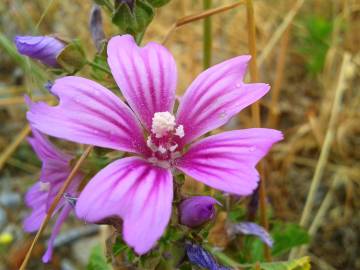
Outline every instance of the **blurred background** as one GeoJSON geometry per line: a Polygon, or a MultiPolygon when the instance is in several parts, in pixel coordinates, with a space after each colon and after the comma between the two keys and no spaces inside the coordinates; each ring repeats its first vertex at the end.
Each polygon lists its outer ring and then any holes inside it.
{"type": "MultiPolygon", "coordinates": [[[[260,81],[271,84],[272,90],[261,102],[262,126],[275,128],[284,132],[285,140],[274,147],[266,162],[265,171],[267,187],[269,216],[271,220],[299,223],[312,180],[317,169],[322,173],[319,187],[316,192],[310,223],[312,238],[309,251],[314,269],[360,269],[360,214],[359,210],[360,178],[360,52],[360,2],[355,0],[323,0],[301,1],[279,0],[254,0],[255,9],[258,62],[260,81]],[[329,127],[340,71],[344,72],[343,92],[336,111],[334,126],[329,127]],[[322,151],[328,151],[328,158],[318,163],[322,151]],[[323,145],[328,132],[332,137],[331,144],[323,145]],[[342,61],[344,54],[350,56],[345,68],[342,61]],[[314,219],[320,208],[322,214],[314,219]]],[[[27,109],[22,95],[29,93],[37,100],[49,100],[49,94],[43,86],[47,81],[56,78],[45,67],[18,54],[12,42],[15,35],[42,35],[55,33],[67,39],[80,39],[90,59],[97,53],[89,31],[89,15],[93,2],[89,0],[36,0],[32,1],[2,0],[0,4],[0,205],[0,269],[17,269],[33,237],[22,230],[22,219],[30,212],[24,205],[23,197],[27,189],[37,180],[41,164],[24,138],[27,134],[25,114],[27,109]],[[35,26],[43,13],[48,8],[47,12],[37,31],[35,26]]],[[[71,220],[63,226],[52,264],[44,266],[39,263],[45,247],[43,241],[36,247],[29,269],[85,269],[92,246],[96,246],[103,239],[98,227],[84,226],[80,221],[71,220]]],[[[239,55],[248,53],[246,10],[244,5],[212,16],[213,30],[212,64],[239,55]]],[[[166,45],[175,56],[179,72],[178,94],[181,95],[189,84],[202,69],[203,27],[202,21],[196,21],[177,29],[169,38],[166,45]]],[[[177,19],[203,11],[202,1],[182,0],[173,0],[158,11],[144,38],[144,42],[151,40],[161,42],[177,19]]],[[[254,127],[249,108],[229,122],[225,129],[254,127]]],[[[118,32],[103,11],[104,28],[107,39],[118,32]]],[[[200,192],[204,187],[187,179],[186,185],[188,189],[200,192]]],[[[225,0],[213,0],[213,8],[235,2],[225,0]]],[[[83,68],[79,75],[90,78],[92,74],[91,68],[83,68]]],[[[221,245],[222,235],[213,238],[214,243],[221,245]]],[[[65,148],[69,145],[60,142],[65,148]]],[[[46,231],[44,239],[50,234],[46,231]]]]}

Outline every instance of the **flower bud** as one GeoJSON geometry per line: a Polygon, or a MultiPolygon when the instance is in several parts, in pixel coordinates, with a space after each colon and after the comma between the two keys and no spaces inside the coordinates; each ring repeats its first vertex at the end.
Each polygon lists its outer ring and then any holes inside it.
{"type": "Polygon", "coordinates": [[[15,41],[16,46],[19,53],[40,61],[44,64],[53,67],[59,66],[56,58],[59,54],[64,48],[65,44],[59,40],[53,37],[47,36],[16,36],[15,41]]]}
{"type": "Polygon", "coordinates": [[[94,5],[91,11],[89,23],[91,35],[98,52],[100,52],[102,47],[102,44],[105,40],[105,34],[103,28],[102,16],[100,7],[98,5],[94,5]]]}
{"type": "Polygon", "coordinates": [[[197,227],[214,218],[215,214],[215,209],[214,205],[217,203],[220,204],[215,199],[209,196],[195,196],[184,200],[181,202],[179,207],[180,211],[180,223],[187,226],[192,228],[197,227]]]}

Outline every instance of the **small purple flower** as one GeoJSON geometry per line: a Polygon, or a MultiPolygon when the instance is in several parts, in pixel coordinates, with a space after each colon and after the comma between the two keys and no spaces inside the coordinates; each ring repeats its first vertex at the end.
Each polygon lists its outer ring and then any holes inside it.
{"type": "Polygon", "coordinates": [[[186,243],[185,246],[187,256],[190,262],[195,265],[203,269],[214,270],[229,270],[231,269],[224,266],[218,264],[215,259],[211,253],[207,251],[199,245],[191,243],[186,243]]]}
{"type": "Polygon", "coordinates": [[[47,36],[16,36],[15,41],[16,46],[19,53],[40,61],[44,64],[53,67],[58,67],[57,59],[56,59],[60,52],[64,49],[65,45],[64,43],[53,37],[47,36]]]}
{"type": "Polygon", "coordinates": [[[218,203],[215,199],[209,196],[196,196],[183,200],[179,206],[180,210],[180,223],[187,226],[192,228],[197,227],[214,218],[215,216],[215,204],[218,203]]]}
{"type": "Polygon", "coordinates": [[[269,85],[261,83],[247,84],[243,81],[250,56],[239,56],[223,62],[212,67],[200,74],[189,87],[181,100],[177,113],[173,112],[177,79],[177,68],[173,57],[165,47],[153,42],[148,43],[145,47],[139,47],[131,35],[114,36],[109,42],[107,48],[108,64],[119,87],[129,106],[111,91],[93,81],[79,77],[71,76],[56,80],[50,91],[60,99],[58,106],[50,106],[43,102],[32,103],[26,117],[34,127],[49,135],[79,143],[92,145],[132,153],[133,155],[112,162],[96,174],[86,186],[80,195],[76,204],[76,215],[90,223],[95,223],[110,217],[118,217],[123,219],[123,238],[139,255],[148,252],[162,235],[171,217],[173,194],[173,181],[172,172],[177,169],[197,180],[222,191],[239,195],[250,195],[258,185],[259,176],[255,165],[269,150],[272,145],[283,138],[281,132],[272,129],[260,128],[228,131],[197,140],[201,136],[223,125],[244,108],[258,100],[270,90],[269,85]]]}
{"type": "MultiPolygon", "coordinates": [[[[48,211],[50,206],[65,180],[68,176],[71,170],[70,163],[72,157],[63,153],[59,150],[43,135],[38,131],[32,128],[33,137],[29,137],[28,140],[35,152],[42,162],[42,167],[39,181],[32,186],[25,195],[25,204],[32,209],[31,214],[24,219],[24,230],[28,232],[34,232],[38,230],[48,211]]],[[[62,199],[54,212],[60,212],[54,226],[49,240],[47,249],[43,257],[43,262],[48,262],[51,260],[54,241],[60,230],[61,226],[72,210],[73,206],[64,199],[62,199]]],[[[70,186],[67,190],[68,194],[77,194],[77,188],[82,178],[82,174],[77,174],[73,180],[70,186]]]]}
{"type": "Polygon", "coordinates": [[[229,233],[234,234],[239,233],[247,235],[252,235],[256,236],[264,243],[268,246],[271,247],[273,246],[273,240],[269,233],[262,227],[255,223],[249,222],[242,222],[240,223],[231,225],[229,233]]]}

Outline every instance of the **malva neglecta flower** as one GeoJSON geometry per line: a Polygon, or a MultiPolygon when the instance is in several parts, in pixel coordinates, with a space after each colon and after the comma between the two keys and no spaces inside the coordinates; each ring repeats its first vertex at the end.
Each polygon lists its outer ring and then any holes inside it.
{"type": "Polygon", "coordinates": [[[215,217],[215,204],[220,204],[217,200],[209,196],[193,196],[182,201],[179,206],[180,218],[180,223],[189,227],[194,228],[199,226],[209,221],[215,217]]]}
{"type": "MultiPolygon", "coordinates": [[[[66,179],[70,173],[71,169],[70,162],[72,158],[71,156],[62,152],[53,145],[45,136],[35,129],[32,129],[33,137],[28,137],[28,140],[36,154],[42,162],[41,174],[38,182],[33,185],[28,191],[25,196],[25,204],[32,209],[31,214],[24,219],[24,230],[28,232],[34,232],[38,230],[47,213],[47,212],[66,179]]],[[[47,249],[43,257],[43,262],[49,262],[52,256],[54,241],[60,230],[62,224],[69,215],[73,207],[62,197],[54,213],[59,212],[58,217],[53,228],[48,244],[47,249]]],[[[78,172],[66,192],[72,195],[77,195],[77,188],[83,176],[78,172]]]]}
{"type": "Polygon", "coordinates": [[[111,163],[94,176],[81,193],[76,205],[76,216],[94,224],[108,217],[120,217],[123,221],[123,239],[139,254],[144,254],[152,248],[163,233],[170,219],[173,199],[173,185],[172,172],[179,170],[197,180],[219,190],[238,195],[248,195],[257,187],[259,178],[255,165],[268,151],[272,144],[282,139],[281,132],[270,129],[259,128],[228,131],[193,142],[202,135],[227,123],[230,118],[247,106],[255,102],[268,92],[269,85],[261,83],[245,84],[243,80],[250,56],[239,56],[216,65],[201,73],[191,84],[182,98],[175,117],[173,111],[177,78],[177,69],[174,59],[167,49],[156,43],[150,42],[144,47],[138,47],[131,35],[115,36],[109,41],[107,51],[109,66],[116,81],[129,106],[112,92],[93,81],[79,77],[71,76],[56,80],[50,91],[59,98],[59,105],[50,106],[43,102],[33,103],[26,117],[34,127],[49,135],[83,144],[88,144],[128,152],[135,155],[117,160],[111,163]]]}
{"type": "Polygon", "coordinates": [[[59,66],[57,62],[57,57],[64,48],[65,44],[56,38],[49,36],[15,36],[15,44],[19,53],[40,61],[44,64],[53,67],[57,67],[59,66]]]}

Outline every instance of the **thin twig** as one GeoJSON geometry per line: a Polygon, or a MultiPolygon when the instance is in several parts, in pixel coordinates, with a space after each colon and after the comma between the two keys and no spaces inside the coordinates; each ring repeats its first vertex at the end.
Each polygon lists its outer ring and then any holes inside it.
{"type": "MultiPolygon", "coordinates": [[[[211,63],[212,53],[212,26],[211,17],[208,17],[204,19],[203,24],[203,68],[204,70],[210,67],[211,63]]],[[[206,10],[210,9],[212,4],[212,0],[203,0],[203,6],[205,10],[206,10]]]]}
{"type": "Polygon", "coordinates": [[[44,19],[51,7],[55,0],[50,0],[43,13],[42,13],[40,18],[35,27],[35,31],[37,31],[39,29],[40,25],[44,19]]]}
{"type": "MultiPolygon", "coordinates": [[[[14,105],[25,104],[25,100],[23,96],[18,96],[16,97],[4,98],[0,99],[0,106],[10,106],[14,105]]],[[[34,101],[49,101],[54,100],[54,97],[49,95],[47,96],[33,96],[32,99],[34,101]]]]}
{"type": "Polygon", "coordinates": [[[49,209],[45,218],[42,222],[42,223],[36,235],[33,240],[32,244],[28,250],[26,255],[19,270],[25,270],[28,262],[30,258],[32,251],[41,235],[46,227],[53,213],[59,202],[63,196],[63,195],[71,183],[72,180],[78,171],[81,165],[87,157],[91,151],[93,147],[94,146],[87,146],[87,147],[80,158],[78,160],[65,181],[60,190],[57,194],[49,209]]]}
{"type": "MultiPolygon", "coordinates": [[[[248,43],[249,51],[252,57],[250,64],[250,76],[252,82],[258,82],[258,72],[256,60],[256,31],[254,11],[253,4],[252,0],[247,0],[246,5],[247,14],[248,34],[248,43]]],[[[264,170],[263,163],[259,162],[258,168],[260,176],[259,196],[259,200],[260,218],[261,224],[267,231],[269,227],[268,225],[266,203],[266,186],[264,174],[264,170]]],[[[255,102],[251,107],[253,121],[257,128],[261,126],[260,111],[260,107],[259,102],[255,102]]],[[[267,245],[264,244],[264,256],[267,261],[271,261],[271,255],[270,250],[267,245]]]]}
{"type": "Polygon", "coordinates": [[[334,100],[330,117],[328,128],[325,137],[323,145],[314,175],[311,184],[310,189],[304,209],[301,218],[300,225],[306,227],[310,220],[310,214],[314,201],[316,192],[323,174],[324,170],[330,151],[332,142],[335,136],[336,126],[337,121],[338,117],[341,107],[342,98],[344,91],[346,87],[345,81],[346,77],[346,68],[348,67],[350,60],[350,55],[346,53],[343,58],[343,60],[337,85],[336,87],[334,100]]]}
{"type": "Polygon", "coordinates": [[[281,38],[288,27],[292,22],[294,18],[302,6],[305,0],[298,0],[294,5],[293,7],[288,13],[281,24],[277,29],[271,36],[271,38],[267,44],[262,50],[260,56],[259,54],[258,62],[260,66],[262,65],[264,61],[268,56],[274,47],[281,38]]]}
{"type": "MultiPolygon", "coordinates": [[[[337,121],[338,117],[341,107],[342,98],[344,91],[346,87],[346,70],[350,62],[350,56],[348,53],[344,53],[343,59],[337,84],[335,90],[335,95],[330,116],[330,118],[323,145],[321,150],[319,159],[313,176],[303,212],[301,218],[300,222],[300,226],[307,227],[309,223],[311,215],[311,211],[313,207],[316,193],[323,175],[330,151],[333,140],[335,136],[336,126],[337,121]]],[[[293,249],[290,254],[289,259],[295,258],[297,254],[297,249],[293,249]]]]}
{"type": "Polygon", "coordinates": [[[275,78],[271,93],[271,100],[269,108],[270,108],[270,113],[269,117],[268,126],[273,128],[277,125],[279,113],[279,104],[278,104],[280,93],[281,86],[283,81],[285,64],[286,60],[287,50],[289,41],[290,29],[291,26],[289,25],[282,38],[280,45],[279,54],[276,67],[275,78]]]}
{"type": "Polygon", "coordinates": [[[20,144],[30,132],[31,130],[30,125],[27,124],[14,139],[6,149],[1,153],[0,158],[0,170],[1,170],[8,159],[15,151],[20,144]]]}
{"type": "MultiPolygon", "coordinates": [[[[336,188],[338,187],[341,182],[342,178],[342,170],[339,170],[335,175],[332,183],[330,188],[320,206],[309,228],[308,233],[311,238],[313,238],[316,233],[321,225],[323,224],[324,218],[326,213],[330,207],[333,201],[336,188]]],[[[302,246],[297,254],[298,257],[302,257],[307,251],[309,246],[305,245],[306,246],[302,246]]]]}
{"type": "Polygon", "coordinates": [[[165,36],[161,44],[165,44],[168,40],[171,34],[178,28],[184,25],[195,21],[200,20],[213,15],[216,14],[229,10],[241,5],[245,4],[245,0],[243,0],[232,4],[223,6],[221,7],[210,9],[206,11],[198,13],[198,14],[191,15],[178,19],[171,27],[165,36]]]}
{"type": "Polygon", "coordinates": [[[14,158],[10,158],[7,160],[7,164],[12,165],[12,166],[20,169],[31,174],[35,174],[38,173],[39,169],[38,167],[31,164],[29,164],[23,161],[14,158]]]}

